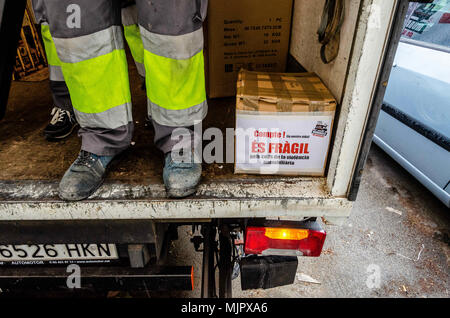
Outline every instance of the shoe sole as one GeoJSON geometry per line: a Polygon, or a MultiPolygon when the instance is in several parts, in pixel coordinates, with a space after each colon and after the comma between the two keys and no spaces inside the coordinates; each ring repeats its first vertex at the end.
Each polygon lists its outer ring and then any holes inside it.
{"type": "Polygon", "coordinates": [[[66,193],[60,190],[58,191],[58,195],[62,200],[74,202],[75,201],[80,201],[88,198],[98,190],[103,183],[103,180],[102,180],[97,187],[85,194],[81,195],[77,195],[74,193],[66,193]]]}
{"type": "Polygon", "coordinates": [[[71,130],[69,132],[64,135],[60,136],[52,136],[44,133],[45,137],[48,141],[59,141],[67,137],[73,133],[74,129],[78,126],[80,125],[76,124],[71,128],[71,130]]]}
{"type": "Polygon", "coordinates": [[[197,189],[195,186],[194,188],[180,189],[167,189],[167,193],[168,197],[173,198],[183,198],[191,195],[195,193],[197,189]]]}

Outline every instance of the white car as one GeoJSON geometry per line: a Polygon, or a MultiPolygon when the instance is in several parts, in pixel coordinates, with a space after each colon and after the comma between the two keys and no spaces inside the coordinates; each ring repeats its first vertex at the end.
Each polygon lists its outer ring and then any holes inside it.
{"type": "Polygon", "coordinates": [[[384,100],[373,140],[379,146],[415,177],[448,207],[450,207],[450,0],[436,0],[429,4],[411,3],[405,22],[405,25],[395,58],[384,100]]]}

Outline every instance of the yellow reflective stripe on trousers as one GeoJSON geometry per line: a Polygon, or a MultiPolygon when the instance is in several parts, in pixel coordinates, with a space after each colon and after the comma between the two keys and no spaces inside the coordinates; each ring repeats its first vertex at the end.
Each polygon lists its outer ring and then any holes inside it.
{"type": "Polygon", "coordinates": [[[56,66],[60,66],[61,62],[57,54],[56,48],[51,35],[50,33],[49,26],[48,24],[42,24],[41,27],[41,32],[43,40],[48,63],[50,65],[56,66]]]}
{"type": "Polygon", "coordinates": [[[203,50],[188,59],[180,60],[159,56],[144,49],[144,60],[146,68],[146,79],[147,95],[151,102],[163,108],[173,110],[179,110],[188,108],[200,104],[206,100],[203,50]]]}
{"type": "Polygon", "coordinates": [[[132,55],[135,61],[142,64],[144,63],[144,50],[143,43],[141,37],[139,28],[137,24],[132,24],[134,25],[124,25],[124,35],[130,49],[132,55]]]}
{"type": "Polygon", "coordinates": [[[83,61],[74,63],[66,63],[62,62],[62,69],[70,94],[73,106],[77,110],[84,113],[100,113],[117,106],[131,102],[127,64],[125,50],[115,50],[110,53],[83,61]]]}

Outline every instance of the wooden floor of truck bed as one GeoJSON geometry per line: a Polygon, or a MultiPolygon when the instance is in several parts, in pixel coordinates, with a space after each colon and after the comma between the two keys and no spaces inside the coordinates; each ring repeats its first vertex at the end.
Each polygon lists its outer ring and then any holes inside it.
{"type": "MultiPolygon", "coordinates": [[[[43,135],[43,129],[49,123],[52,101],[48,81],[40,82],[13,82],[6,116],[0,123],[0,180],[56,180],[60,178],[76,157],[80,148],[80,139],[75,132],[67,139],[57,142],[48,142],[43,135]]],[[[132,146],[126,152],[117,168],[109,172],[108,179],[134,184],[162,182],[161,173],[163,165],[162,154],[153,144],[153,138],[154,134],[152,125],[147,125],[145,119],[147,106],[145,93],[141,88],[140,78],[134,78],[132,82],[133,114],[135,125],[135,132],[132,146]]],[[[234,98],[211,100],[209,104],[210,113],[204,123],[205,127],[234,127],[234,98]]],[[[233,164],[221,165],[204,165],[204,175],[206,179],[221,177],[228,178],[233,175],[233,164]]]]}
{"type": "MultiPolygon", "coordinates": [[[[263,216],[271,213],[277,215],[300,215],[296,210],[303,207],[306,213],[320,215],[324,209],[331,211],[337,207],[346,209],[350,206],[345,198],[331,198],[326,186],[326,178],[247,175],[233,173],[233,164],[216,163],[203,165],[202,181],[196,195],[180,200],[167,200],[162,178],[163,156],[153,144],[153,128],[145,126],[146,96],[141,87],[141,80],[131,66],[130,78],[135,126],[134,143],[115,167],[108,173],[104,185],[88,200],[76,203],[64,203],[57,197],[57,187],[59,180],[76,157],[80,148],[80,140],[75,132],[66,140],[58,142],[48,142],[43,135],[43,129],[48,124],[52,102],[48,81],[34,82],[13,82],[5,117],[0,123],[0,219],[85,218],[157,218],[162,216],[170,218],[204,218],[219,216],[263,216]],[[107,204],[113,202],[123,202],[115,207],[107,204]],[[93,204],[89,209],[84,204],[93,204]],[[143,211],[144,205],[150,208],[143,211]]],[[[208,115],[202,128],[215,127],[222,128],[235,127],[235,98],[210,99],[208,115]]]]}

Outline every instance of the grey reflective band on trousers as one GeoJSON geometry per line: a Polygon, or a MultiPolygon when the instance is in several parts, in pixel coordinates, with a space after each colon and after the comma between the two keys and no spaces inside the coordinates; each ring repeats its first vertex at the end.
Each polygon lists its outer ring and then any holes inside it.
{"type": "Polygon", "coordinates": [[[68,39],[64,38],[59,38],[53,37],[53,38],[60,60],[65,63],[76,63],[110,53],[116,50],[124,49],[124,42],[122,34],[121,26],[112,25],[108,28],[89,35],[85,35],[68,39]]]}
{"type": "Polygon", "coordinates": [[[52,81],[64,81],[64,77],[60,66],[50,65],[48,65],[49,73],[49,79],[52,81]]]}
{"type": "Polygon", "coordinates": [[[148,98],[148,115],[159,124],[162,125],[172,127],[185,127],[193,125],[198,121],[202,121],[206,117],[208,109],[207,100],[197,105],[193,106],[189,108],[178,110],[172,110],[163,108],[152,102],[148,98]]]}
{"type": "Polygon", "coordinates": [[[132,110],[131,103],[127,103],[122,105],[116,106],[103,112],[99,113],[83,113],[74,108],[75,115],[78,122],[82,127],[97,128],[101,128],[114,129],[118,127],[126,125],[130,122],[132,122],[132,110]]]}
{"type": "Polygon", "coordinates": [[[182,60],[191,58],[202,50],[204,45],[203,32],[202,27],[195,31],[181,35],[163,35],[150,32],[140,25],[140,27],[144,47],[147,51],[160,56],[178,60],[182,60]]]}

